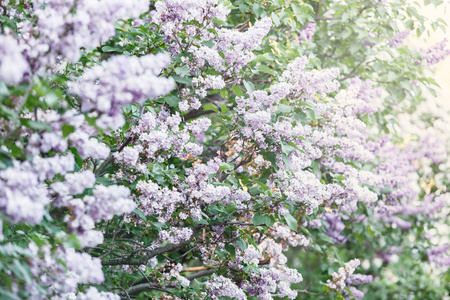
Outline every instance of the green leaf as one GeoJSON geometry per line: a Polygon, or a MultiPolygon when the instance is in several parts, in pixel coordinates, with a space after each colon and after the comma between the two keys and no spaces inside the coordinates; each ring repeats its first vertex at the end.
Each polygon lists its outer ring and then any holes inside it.
{"type": "Polygon", "coordinates": [[[104,46],[102,48],[103,53],[104,52],[122,52],[122,49],[118,47],[104,46]]]}
{"type": "Polygon", "coordinates": [[[334,244],[334,241],[327,235],[323,233],[320,233],[319,235],[319,239],[326,242],[333,244],[334,244]]]}
{"type": "Polygon", "coordinates": [[[229,108],[225,106],[227,105],[223,104],[222,103],[221,108],[222,113],[224,113],[230,110],[229,109],[229,108]]]}
{"type": "Polygon", "coordinates": [[[284,113],[288,113],[292,111],[292,107],[288,105],[283,104],[279,104],[278,109],[279,111],[284,113]]]}
{"type": "Polygon", "coordinates": [[[293,116],[295,120],[299,123],[301,123],[305,121],[307,116],[303,111],[299,110],[295,112],[293,116]]]}
{"type": "Polygon", "coordinates": [[[270,68],[267,66],[263,65],[259,65],[257,68],[257,70],[262,71],[260,72],[267,73],[273,75],[275,75],[274,71],[270,68]]]}
{"type": "Polygon", "coordinates": [[[36,130],[39,131],[52,131],[52,129],[49,124],[46,123],[41,121],[34,121],[29,119],[21,118],[20,121],[22,125],[36,130]]]}
{"type": "Polygon", "coordinates": [[[272,220],[269,216],[265,215],[262,215],[258,213],[256,213],[253,217],[253,224],[256,226],[262,225],[264,224],[268,226],[271,226],[272,224],[272,220]]]}
{"type": "Polygon", "coordinates": [[[225,248],[228,252],[229,253],[232,260],[234,262],[236,258],[236,249],[233,245],[229,244],[227,244],[226,243],[225,248]]]}
{"type": "Polygon", "coordinates": [[[11,150],[11,155],[15,157],[17,157],[22,154],[22,149],[12,142],[8,141],[6,141],[5,144],[8,149],[11,150]]]}
{"type": "Polygon", "coordinates": [[[222,98],[226,99],[228,96],[228,92],[224,87],[221,91],[220,89],[220,94],[222,98]]]}
{"type": "Polygon", "coordinates": [[[177,96],[171,95],[169,96],[168,96],[164,98],[166,103],[170,106],[176,108],[178,108],[178,105],[180,100],[177,96]]]}
{"type": "Polygon", "coordinates": [[[185,76],[186,77],[175,76],[171,77],[177,82],[183,84],[190,85],[192,81],[190,78],[185,76]]]}
{"type": "Polygon", "coordinates": [[[210,110],[215,111],[213,112],[219,113],[219,110],[212,104],[207,104],[203,105],[203,108],[205,111],[210,110]]]}
{"type": "Polygon", "coordinates": [[[115,184],[108,179],[109,178],[101,177],[97,177],[96,179],[96,183],[106,186],[114,185],[115,184]]]}
{"type": "Polygon", "coordinates": [[[184,75],[190,75],[190,72],[187,66],[181,66],[183,67],[179,67],[175,68],[175,73],[181,75],[179,74],[184,75]]]}
{"type": "Polygon", "coordinates": [[[32,283],[31,282],[31,278],[30,271],[28,265],[24,264],[22,264],[19,260],[15,259],[13,263],[14,264],[14,268],[12,270],[18,277],[19,278],[23,280],[28,284],[32,283]]]}
{"type": "Polygon", "coordinates": [[[233,92],[239,97],[242,97],[242,91],[240,87],[238,86],[233,85],[232,88],[233,92]]]}
{"type": "Polygon", "coordinates": [[[317,122],[317,119],[313,110],[309,108],[306,108],[305,110],[305,114],[307,115],[309,119],[315,122],[317,122]]]}
{"type": "Polygon", "coordinates": [[[248,94],[250,95],[254,92],[255,88],[253,83],[249,81],[244,80],[243,82],[244,86],[246,89],[248,94]]]}
{"type": "Polygon", "coordinates": [[[243,251],[244,251],[248,248],[248,244],[247,243],[244,239],[240,238],[238,239],[237,239],[236,243],[239,248],[243,251]]]}
{"type": "Polygon", "coordinates": [[[222,164],[221,164],[219,168],[220,168],[221,171],[225,171],[229,170],[230,171],[234,170],[234,165],[231,163],[224,163],[222,164]]]}
{"type": "Polygon", "coordinates": [[[202,44],[210,48],[212,48],[214,46],[214,42],[212,41],[203,41],[202,44]]]}
{"type": "Polygon", "coordinates": [[[291,230],[296,231],[297,231],[297,225],[298,227],[297,220],[289,213],[288,213],[284,215],[284,219],[285,218],[287,224],[291,230]]]}
{"type": "Polygon", "coordinates": [[[67,124],[63,124],[62,127],[62,131],[64,139],[65,138],[71,134],[71,133],[75,132],[75,127],[67,124]]]}
{"type": "Polygon", "coordinates": [[[218,24],[219,25],[225,26],[229,24],[228,23],[222,20],[215,17],[212,18],[212,19],[214,23],[218,24]]]}
{"type": "Polygon", "coordinates": [[[139,209],[134,209],[134,213],[139,216],[139,217],[145,221],[147,221],[147,219],[143,211],[139,209]]]}

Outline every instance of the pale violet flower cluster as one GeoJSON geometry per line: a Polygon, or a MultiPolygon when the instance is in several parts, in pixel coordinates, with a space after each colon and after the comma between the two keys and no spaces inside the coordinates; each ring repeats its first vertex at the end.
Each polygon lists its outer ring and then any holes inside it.
{"type": "MultiPolygon", "coordinates": [[[[69,146],[77,148],[79,156],[84,159],[88,158],[97,159],[106,159],[110,153],[110,149],[104,144],[94,137],[98,133],[96,129],[87,123],[85,116],[72,109],[67,111],[63,115],[58,114],[56,110],[37,111],[37,115],[39,120],[48,124],[52,130],[39,133],[33,133],[29,136],[26,150],[27,154],[36,155],[49,152],[50,150],[64,152],[69,146]],[[68,125],[72,127],[74,132],[63,138],[63,125],[68,125]]],[[[32,115],[26,115],[27,118],[32,118],[32,115]]]]}
{"type": "Polygon", "coordinates": [[[208,129],[211,124],[210,120],[206,118],[200,118],[186,124],[184,128],[180,129],[182,120],[179,114],[170,115],[168,110],[164,109],[157,114],[153,112],[147,112],[143,114],[141,120],[129,130],[129,137],[135,139],[134,146],[126,146],[122,151],[114,153],[114,159],[127,167],[133,167],[138,173],[150,173],[146,164],[174,157],[178,157],[184,159],[192,159],[203,153],[203,145],[190,141],[192,136],[199,136],[208,129]]]}
{"type": "Polygon", "coordinates": [[[306,56],[302,56],[297,58],[287,66],[286,70],[283,72],[282,77],[286,82],[292,84],[292,88],[296,96],[303,94],[311,96],[317,93],[322,94],[336,91],[340,86],[339,82],[335,79],[339,74],[340,72],[338,68],[331,68],[327,69],[306,71],[305,67],[306,67],[308,60],[306,56]]]}
{"type": "Polygon", "coordinates": [[[190,36],[200,36],[205,41],[213,38],[215,36],[207,29],[214,28],[213,17],[224,21],[231,10],[217,0],[164,0],[155,3],[155,10],[151,12],[152,22],[160,26],[160,29],[169,41],[171,41],[170,46],[173,56],[175,56],[184,49],[179,48],[188,46],[182,43],[177,35],[178,32],[184,31],[190,36]],[[194,24],[185,24],[191,21],[196,21],[202,25],[200,28],[194,24]]]}
{"type": "Polygon", "coordinates": [[[310,242],[307,238],[303,235],[298,234],[291,230],[287,225],[277,222],[271,228],[271,236],[275,239],[280,239],[285,241],[290,245],[293,247],[304,246],[308,246],[310,242]]]}
{"type": "Polygon", "coordinates": [[[243,290],[240,288],[230,279],[221,275],[210,279],[206,283],[206,287],[208,291],[208,295],[214,300],[218,300],[220,296],[221,297],[228,297],[241,300],[246,300],[247,298],[243,290]]]}
{"type": "Polygon", "coordinates": [[[92,283],[99,284],[104,281],[104,276],[100,259],[91,257],[89,254],[76,252],[72,249],[67,249],[60,247],[53,253],[51,247],[47,245],[39,248],[33,242],[29,244],[28,248],[33,257],[30,260],[30,269],[34,279],[30,282],[26,284],[25,288],[31,295],[32,299],[42,300],[47,299],[47,296],[41,294],[38,285],[46,286],[48,290],[47,293],[55,295],[55,300],[67,293],[74,293],[80,283],[92,283]]]}
{"type": "Polygon", "coordinates": [[[177,228],[173,228],[169,231],[165,230],[161,230],[159,233],[159,240],[162,242],[169,242],[173,244],[177,244],[181,242],[181,241],[185,241],[190,239],[193,233],[192,229],[188,228],[183,228],[179,229],[177,228]]]}
{"type": "Polygon", "coordinates": [[[127,104],[136,103],[141,103],[148,99],[153,99],[168,93],[174,88],[174,81],[170,78],[164,78],[158,76],[161,70],[169,65],[170,60],[169,56],[162,53],[154,55],[148,55],[140,57],[115,56],[108,61],[85,71],[81,77],[69,84],[70,91],[81,99],[81,110],[84,112],[94,112],[98,117],[96,121],[97,126],[104,129],[117,129],[124,125],[125,121],[123,117],[121,108],[127,104]]]}
{"type": "Polygon", "coordinates": [[[26,59],[22,53],[24,50],[24,46],[19,43],[14,37],[10,36],[0,35],[0,80],[5,82],[8,84],[15,84],[19,83],[23,80],[26,75],[30,73],[30,68],[26,59]]]}
{"type": "Polygon", "coordinates": [[[342,291],[346,286],[345,280],[354,273],[355,269],[360,265],[360,263],[359,259],[354,259],[344,264],[344,267],[339,268],[337,272],[332,273],[332,280],[328,279],[326,284],[329,289],[335,290],[342,291]]]}
{"type": "Polygon", "coordinates": [[[394,48],[398,48],[409,35],[411,32],[412,31],[408,29],[397,33],[391,38],[388,39],[388,43],[390,47],[394,48]]]}
{"type": "MultiPolygon", "coordinates": [[[[352,274],[345,280],[347,287],[352,293],[352,297],[355,299],[359,299],[363,298],[364,294],[365,293],[359,290],[355,287],[352,285],[358,285],[372,282],[373,280],[373,276],[371,275],[356,274],[352,274]]],[[[344,294],[349,295],[349,293],[345,290],[344,289],[344,294]]]]}
{"type": "Polygon", "coordinates": [[[420,54],[421,56],[422,61],[423,61],[428,65],[432,65],[437,63],[441,61],[447,57],[450,53],[450,49],[446,48],[447,43],[447,39],[444,39],[443,41],[432,46],[426,49],[423,49],[420,54]]]}
{"type": "Polygon", "coordinates": [[[51,200],[46,185],[43,181],[52,179],[57,173],[62,175],[74,170],[74,158],[72,154],[64,156],[59,156],[44,158],[37,156],[31,161],[20,162],[15,161],[13,166],[4,170],[0,171],[0,211],[10,218],[13,222],[38,223],[42,220],[45,212],[45,207],[51,200]]]}
{"type": "Polygon", "coordinates": [[[93,300],[91,299],[100,300],[121,300],[120,296],[109,292],[98,291],[96,288],[91,286],[91,287],[84,292],[75,293],[71,293],[65,294],[60,297],[59,296],[53,297],[52,296],[52,300],[93,300]]]}
{"type": "Polygon", "coordinates": [[[88,195],[81,198],[76,198],[73,196],[81,194],[88,188],[93,188],[96,181],[95,174],[87,170],[82,172],[66,174],[64,181],[56,182],[51,185],[51,190],[57,196],[53,205],[63,207],[69,207],[71,214],[67,216],[65,220],[69,226],[69,231],[76,233],[81,243],[84,247],[92,247],[103,242],[103,233],[93,230],[95,223],[101,220],[109,220],[115,215],[130,213],[135,209],[135,203],[130,197],[130,190],[123,186],[112,185],[108,186],[98,185],[92,191],[93,196],[88,195]]]}
{"type": "Polygon", "coordinates": [[[317,24],[309,22],[311,23],[307,23],[303,30],[301,32],[299,38],[299,42],[300,44],[304,42],[310,42],[315,32],[316,26],[316,25],[317,24]]]}
{"type": "Polygon", "coordinates": [[[47,59],[46,66],[53,66],[58,60],[58,56],[71,62],[77,61],[80,57],[80,47],[94,48],[107,39],[115,34],[114,22],[120,19],[125,19],[138,17],[142,13],[147,11],[149,7],[149,0],[128,1],[112,0],[100,0],[96,1],[80,0],[33,0],[34,13],[38,19],[36,28],[32,29],[38,34],[36,44],[42,47],[42,51],[40,61],[47,59]],[[51,55],[42,55],[47,52],[53,53],[51,55]]]}
{"type": "Polygon", "coordinates": [[[450,252],[449,254],[450,245],[446,244],[444,245],[443,245],[431,247],[426,251],[429,262],[433,263],[436,266],[445,268],[450,266],[450,252]]]}
{"type": "Polygon", "coordinates": [[[252,274],[249,282],[244,285],[246,290],[250,296],[255,296],[259,299],[264,300],[272,300],[276,297],[286,297],[290,299],[296,299],[298,295],[298,292],[290,288],[290,283],[300,283],[304,278],[299,274],[297,270],[289,268],[284,265],[280,265],[280,266],[268,268],[260,268],[259,274],[252,274]]]}
{"type": "Polygon", "coordinates": [[[79,0],[32,0],[33,13],[37,18],[36,24],[27,20],[21,23],[21,42],[11,35],[0,35],[0,80],[10,84],[15,84],[25,80],[27,75],[33,74],[46,75],[45,71],[47,67],[54,68],[62,59],[73,63],[79,60],[82,47],[94,48],[107,39],[115,33],[114,22],[119,19],[135,18],[149,9],[149,0],[139,0],[130,2],[117,0],[101,0],[97,1],[79,0]]]}
{"type": "Polygon", "coordinates": [[[167,264],[167,266],[173,265],[169,272],[164,272],[161,277],[167,281],[169,281],[173,278],[177,278],[176,279],[181,285],[186,287],[190,285],[190,281],[185,277],[181,275],[180,274],[183,268],[182,264],[179,263],[175,265],[173,264],[167,264]]]}

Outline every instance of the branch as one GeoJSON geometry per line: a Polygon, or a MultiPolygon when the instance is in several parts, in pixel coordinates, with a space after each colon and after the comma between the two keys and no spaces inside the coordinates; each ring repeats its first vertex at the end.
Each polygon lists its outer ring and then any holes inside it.
{"type": "Polygon", "coordinates": [[[184,119],[187,121],[193,119],[194,119],[200,116],[215,113],[213,110],[202,110],[198,109],[200,110],[193,110],[189,111],[185,116],[184,114],[184,119]]]}
{"type": "Polygon", "coordinates": [[[197,278],[198,278],[210,275],[217,271],[218,270],[210,269],[208,270],[201,271],[199,272],[185,277],[190,281],[191,281],[197,278]]]}
{"type": "Polygon", "coordinates": [[[358,64],[358,65],[354,67],[354,69],[347,75],[340,79],[339,80],[339,81],[343,81],[351,77],[352,77],[352,76],[356,71],[365,61],[363,60],[359,63],[358,64]]]}
{"type": "MultiPolygon", "coordinates": [[[[110,155],[99,167],[95,172],[96,177],[97,177],[101,176],[103,172],[106,168],[114,159],[113,154],[110,154],[110,155]]],[[[120,152],[131,142],[132,138],[132,137],[129,136],[122,145],[118,148],[116,152],[120,152]]]]}
{"type": "Polygon", "coordinates": [[[143,257],[138,259],[134,259],[129,257],[128,258],[108,259],[102,261],[102,266],[126,265],[138,265],[147,264],[148,260],[153,257],[159,255],[169,252],[180,250],[184,248],[190,244],[194,237],[204,226],[198,226],[193,229],[193,234],[189,240],[183,241],[178,244],[172,244],[158,248],[148,252],[148,254],[143,257]]]}
{"type": "Polygon", "coordinates": [[[141,292],[145,291],[156,290],[168,293],[173,294],[170,290],[165,289],[165,288],[155,284],[151,283],[142,283],[144,284],[139,284],[131,287],[125,291],[119,293],[122,299],[130,299],[126,297],[127,293],[129,295],[138,294],[141,292]]]}
{"type": "Polygon", "coordinates": [[[160,247],[154,250],[149,252],[148,254],[143,257],[139,259],[125,258],[115,259],[111,259],[103,260],[102,263],[103,266],[124,265],[139,265],[146,264],[150,258],[168,252],[170,252],[183,249],[185,247],[189,244],[191,240],[187,240],[182,242],[178,244],[173,244],[162,247],[160,247]]]}

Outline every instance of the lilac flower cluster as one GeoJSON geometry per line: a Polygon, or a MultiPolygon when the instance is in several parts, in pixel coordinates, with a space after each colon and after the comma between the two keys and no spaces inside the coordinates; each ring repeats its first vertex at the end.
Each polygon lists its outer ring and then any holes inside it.
{"type": "MultiPolygon", "coordinates": [[[[353,286],[351,285],[358,285],[366,283],[369,283],[373,281],[373,276],[371,275],[355,274],[353,274],[348,277],[347,277],[345,281],[349,290],[352,292],[352,298],[356,299],[360,299],[364,297],[364,293],[353,286]]],[[[349,295],[349,293],[345,290],[344,289],[344,294],[349,295]]]]}
{"type": "Polygon", "coordinates": [[[51,185],[51,189],[57,197],[52,205],[68,207],[72,214],[67,216],[65,220],[69,225],[69,231],[76,233],[81,243],[85,247],[93,247],[103,242],[103,233],[93,230],[95,223],[103,219],[108,221],[115,215],[119,215],[132,212],[135,207],[134,201],[130,197],[130,192],[127,187],[114,185],[108,186],[98,185],[93,190],[93,196],[85,196],[82,198],[73,198],[74,195],[82,194],[86,188],[90,188],[94,187],[95,181],[95,175],[90,171],[85,171],[80,173],[66,174],[65,181],[56,182],[51,185]]]}
{"type": "Polygon", "coordinates": [[[101,264],[100,259],[91,257],[88,253],[78,253],[71,249],[66,249],[62,247],[57,248],[54,254],[50,246],[46,245],[39,248],[33,242],[29,244],[28,248],[32,255],[30,262],[30,270],[36,281],[32,281],[26,284],[25,288],[31,295],[32,299],[42,300],[47,299],[47,296],[41,294],[38,284],[46,287],[48,294],[55,295],[55,299],[60,299],[67,293],[74,293],[80,283],[94,283],[98,284],[104,282],[104,276],[101,264]]]}
{"type": "Polygon", "coordinates": [[[5,170],[0,171],[0,211],[10,218],[14,222],[39,223],[42,219],[44,215],[44,208],[50,201],[49,193],[43,180],[50,180],[57,174],[63,175],[73,170],[74,166],[74,156],[70,154],[66,156],[57,156],[48,158],[34,157],[33,161],[26,161],[22,163],[15,161],[13,166],[5,170]]]}
{"type": "Polygon", "coordinates": [[[303,56],[297,58],[288,65],[282,76],[285,82],[290,83],[295,94],[297,97],[303,93],[308,96],[312,96],[317,93],[322,94],[336,91],[340,86],[339,82],[335,79],[339,74],[339,68],[334,68],[326,69],[319,71],[318,70],[306,71],[307,57],[303,56]]]}
{"type": "Polygon", "coordinates": [[[182,50],[190,52],[194,57],[194,61],[190,62],[188,58],[184,58],[184,63],[188,66],[191,71],[195,72],[199,69],[203,69],[207,63],[216,70],[228,76],[236,74],[250,61],[254,58],[252,51],[260,44],[262,39],[268,32],[272,24],[271,18],[265,18],[257,22],[246,32],[242,32],[218,27],[213,21],[214,18],[225,20],[230,10],[216,0],[199,1],[195,0],[186,1],[174,0],[167,0],[156,3],[156,10],[152,12],[152,22],[159,25],[161,30],[171,43],[171,50],[174,57],[182,50]],[[186,41],[181,41],[177,33],[183,30],[189,36],[198,36],[200,40],[191,45],[186,41]],[[207,41],[215,39],[214,45],[210,47],[203,45],[201,41],[207,41]],[[192,21],[199,22],[201,26],[193,25],[192,21]],[[210,31],[214,28],[217,33],[217,37],[210,31]],[[222,58],[218,51],[223,52],[224,58],[222,58]]]}
{"type": "Polygon", "coordinates": [[[115,159],[120,162],[129,167],[134,166],[137,171],[141,173],[149,173],[147,165],[149,162],[160,161],[172,157],[179,157],[185,159],[191,159],[199,155],[203,152],[203,148],[200,144],[191,142],[190,137],[199,135],[207,129],[211,124],[211,120],[204,118],[194,120],[186,125],[181,131],[180,126],[182,120],[178,113],[171,116],[168,110],[164,109],[157,114],[150,112],[144,113],[139,123],[131,128],[129,133],[131,138],[135,139],[134,146],[127,146],[120,152],[114,154],[115,159]]]}
{"type": "Polygon", "coordinates": [[[105,41],[116,32],[113,22],[119,19],[137,17],[141,13],[147,11],[149,7],[149,0],[142,0],[127,2],[116,0],[84,1],[66,0],[62,1],[52,0],[33,0],[33,13],[37,18],[36,24],[28,20],[21,23],[21,42],[16,41],[16,37],[0,35],[0,53],[2,57],[0,64],[0,80],[13,84],[23,81],[28,74],[35,73],[46,75],[44,71],[48,67],[54,67],[59,61],[64,60],[75,62],[80,58],[80,48],[84,47],[91,48],[97,47],[99,43],[105,41]]]}
{"type": "Polygon", "coordinates": [[[166,94],[174,88],[174,81],[170,78],[166,78],[158,77],[159,72],[169,64],[170,60],[167,55],[161,53],[156,55],[149,55],[138,57],[115,56],[101,66],[96,66],[84,72],[82,76],[75,81],[69,84],[70,91],[81,99],[81,110],[84,112],[95,112],[98,117],[96,121],[97,126],[104,129],[110,128],[117,129],[123,126],[125,121],[122,115],[121,107],[133,103],[141,103],[148,99],[153,99],[166,94]]]}
{"type": "Polygon", "coordinates": [[[39,18],[34,29],[39,36],[36,42],[41,47],[44,52],[50,51],[54,55],[46,55],[40,58],[41,63],[45,57],[48,61],[44,64],[51,67],[57,62],[58,56],[71,62],[77,61],[80,57],[80,47],[95,48],[100,43],[106,40],[115,33],[114,22],[119,19],[129,18],[133,18],[148,10],[149,6],[149,0],[140,0],[131,2],[127,2],[116,0],[84,1],[66,0],[62,1],[48,0],[34,0],[33,5],[35,9],[34,14],[39,18]]]}
{"type": "Polygon", "coordinates": [[[246,300],[247,298],[245,294],[242,289],[241,289],[234,283],[228,278],[221,275],[214,278],[209,279],[206,283],[206,287],[209,291],[208,295],[214,300],[218,300],[220,296],[221,297],[228,297],[241,300],[246,300]]]}
{"type": "Polygon", "coordinates": [[[311,41],[314,34],[315,33],[316,25],[315,23],[307,23],[305,27],[301,32],[299,38],[299,42],[300,44],[304,42],[309,42],[311,41]]]}
{"type": "Polygon", "coordinates": [[[446,244],[446,245],[431,247],[426,251],[429,262],[439,267],[449,267],[450,265],[450,256],[448,253],[449,248],[450,250],[450,245],[446,244]]]}
{"type": "Polygon", "coordinates": [[[0,61],[0,80],[5,82],[9,84],[15,84],[19,83],[23,80],[26,75],[30,73],[30,68],[27,61],[22,54],[24,46],[19,43],[16,39],[11,36],[0,35],[0,57],[3,57],[0,61]]]}
{"type": "Polygon", "coordinates": [[[281,239],[285,241],[290,245],[293,247],[304,246],[308,246],[310,242],[305,236],[296,233],[290,229],[287,225],[277,222],[271,228],[271,236],[275,239],[281,239]]]}
{"type": "Polygon", "coordinates": [[[325,201],[328,201],[333,195],[338,196],[342,191],[341,187],[335,184],[322,184],[318,178],[313,173],[306,171],[297,171],[292,176],[285,172],[284,174],[278,173],[277,176],[281,182],[280,187],[287,199],[285,200],[294,202],[303,203],[307,209],[307,214],[311,214],[317,207],[325,201]]]}
{"type": "Polygon", "coordinates": [[[178,229],[179,228],[174,228],[169,231],[165,230],[160,231],[159,234],[159,240],[162,242],[169,242],[173,244],[177,244],[184,240],[189,240],[193,234],[192,229],[188,228],[184,228],[178,229]]]}
{"type": "Polygon", "coordinates": [[[360,264],[360,263],[359,259],[354,259],[344,264],[344,267],[340,267],[336,273],[335,271],[332,275],[332,280],[328,279],[326,284],[328,288],[335,290],[342,291],[346,286],[345,281],[349,276],[353,274],[355,270],[360,264]]]}
{"type": "Polygon", "coordinates": [[[345,229],[345,225],[342,221],[342,218],[340,214],[334,213],[327,213],[323,215],[323,219],[325,220],[326,228],[326,234],[336,243],[344,243],[347,241],[347,237],[343,236],[341,232],[345,229]]]}
{"type": "Polygon", "coordinates": [[[165,265],[165,269],[169,268],[169,271],[162,274],[162,279],[166,281],[170,281],[174,279],[173,278],[182,285],[186,287],[190,285],[190,281],[185,277],[181,275],[180,274],[183,268],[182,264],[178,263],[179,264],[174,264],[168,263],[165,265]]]}
{"type": "Polygon", "coordinates": [[[292,290],[289,286],[290,283],[300,283],[303,279],[297,270],[289,268],[284,265],[280,265],[280,266],[268,268],[259,268],[259,274],[253,273],[248,283],[244,285],[247,291],[250,296],[255,296],[259,299],[264,300],[272,300],[276,297],[287,297],[290,299],[296,299],[299,292],[292,290]]]}
{"type": "Polygon", "coordinates": [[[109,292],[100,292],[94,287],[89,287],[86,292],[72,293],[66,294],[61,297],[52,297],[52,300],[89,300],[93,299],[100,300],[121,300],[120,296],[109,292]]]}
{"type": "MultiPolygon", "coordinates": [[[[98,134],[97,130],[87,123],[84,115],[79,113],[75,110],[69,110],[60,116],[55,110],[39,111],[37,113],[37,118],[51,127],[52,131],[48,131],[41,133],[32,133],[29,137],[26,152],[32,155],[38,155],[41,153],[46,153],[51,150],[58,151],[65,151],[69,146],[77,148],[79,154],[82,158],[105,159],[109,156],[110,152],[109,148],[104,144],[98,141],[94,136],[98,134]],[[65,139],[63,136],[63,125],[73,126],[74,132],[69,134],[65,139]]],[[[32,115],[27,115],[26,118],[32,118],[32,115]]]]}
{"type": "Polygon", "coordinates": [[[155,3],[155,10],[151,12],[151,18],[152,22],[160,26],[160,30],[164,33],[168,41],[171,41],[171,50],[174,57],[183,49],[180,48],[188,45],[182,43],[177,35],[178,32],[185,31],[188,36],[200,36],[202,40],[211,40],[214,36],[208,29],[214,28],[213,18],[224,21],[229,13],[231,11],[217,0],[207,0],[203,1],[195,0],[165,0],[155,3]],[[201,26],[194,25],[191,21],[197,21],[201,26]]]}
{"type": "MultiPolygon", "coordinates": [[[[226,75],[231,77],[233,74],[237,74],[245,65],[255,58],[254,54],[251,51],[257,48],[260,44],[262,40],[268,33],[272,25],[272,21],[268,16],[254,23],[254,26],[245,32],[241,32],[222,28],[217,31],[218,35],[217,50],[221,51],[225,56],[226,68],[223,66],[216,71],[221,71],[226,75]]],[[[214,65],[214,62],[207,62],[211,65],[214,65]]],[[[201,56],[194,55],[198,58],[201,58],[201,56]]]]}
{"type": "Polygon", "coordinates": [[[393,37],[388,39],[389,46],[393,48],[398,48],[409,35],[411,31],[412,30],[407,29],[407,30],[396,33],[393,37]]]}
{"type": "Polygon", "coordinates": [[[443,41],[429,48],[425,49],[421,51],[421,59],[428,65],[432,65],[437,63],[441,61],[447,57],[450,53],[450,49],[446,49],[447,41],[448,43],[447,39],[444,39],[443,41]]]}

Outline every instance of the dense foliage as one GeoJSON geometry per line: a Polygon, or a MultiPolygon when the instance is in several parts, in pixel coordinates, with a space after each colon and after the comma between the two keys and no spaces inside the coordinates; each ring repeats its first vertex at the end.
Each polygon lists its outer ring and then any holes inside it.
{"type": "MultiPolygon", "coordinates": [[[[446,40],[427,49],[414,49],[403,44],[407,37],[446,28],[443,19],[427,20],[419,13],[421,5],[440,5],[442,1],[408,4],[401,0],[298,1],[284,0],[132,0],[1,0],[0,5],[0,219],[0,298],[7,299],[353,299],[442,299],[449,294],[449,245],[442,242],[436,227],[447,225],[450,199],[445,159],[449,154],[445,139],[416,132],[406,138],[396,120],[399,113],[414,114],[416,108],[437,85],[429,68],[447,56],[446,40]]],[[[432,126],[435,117],[423,114],[421,123],[432,126]]]]}

